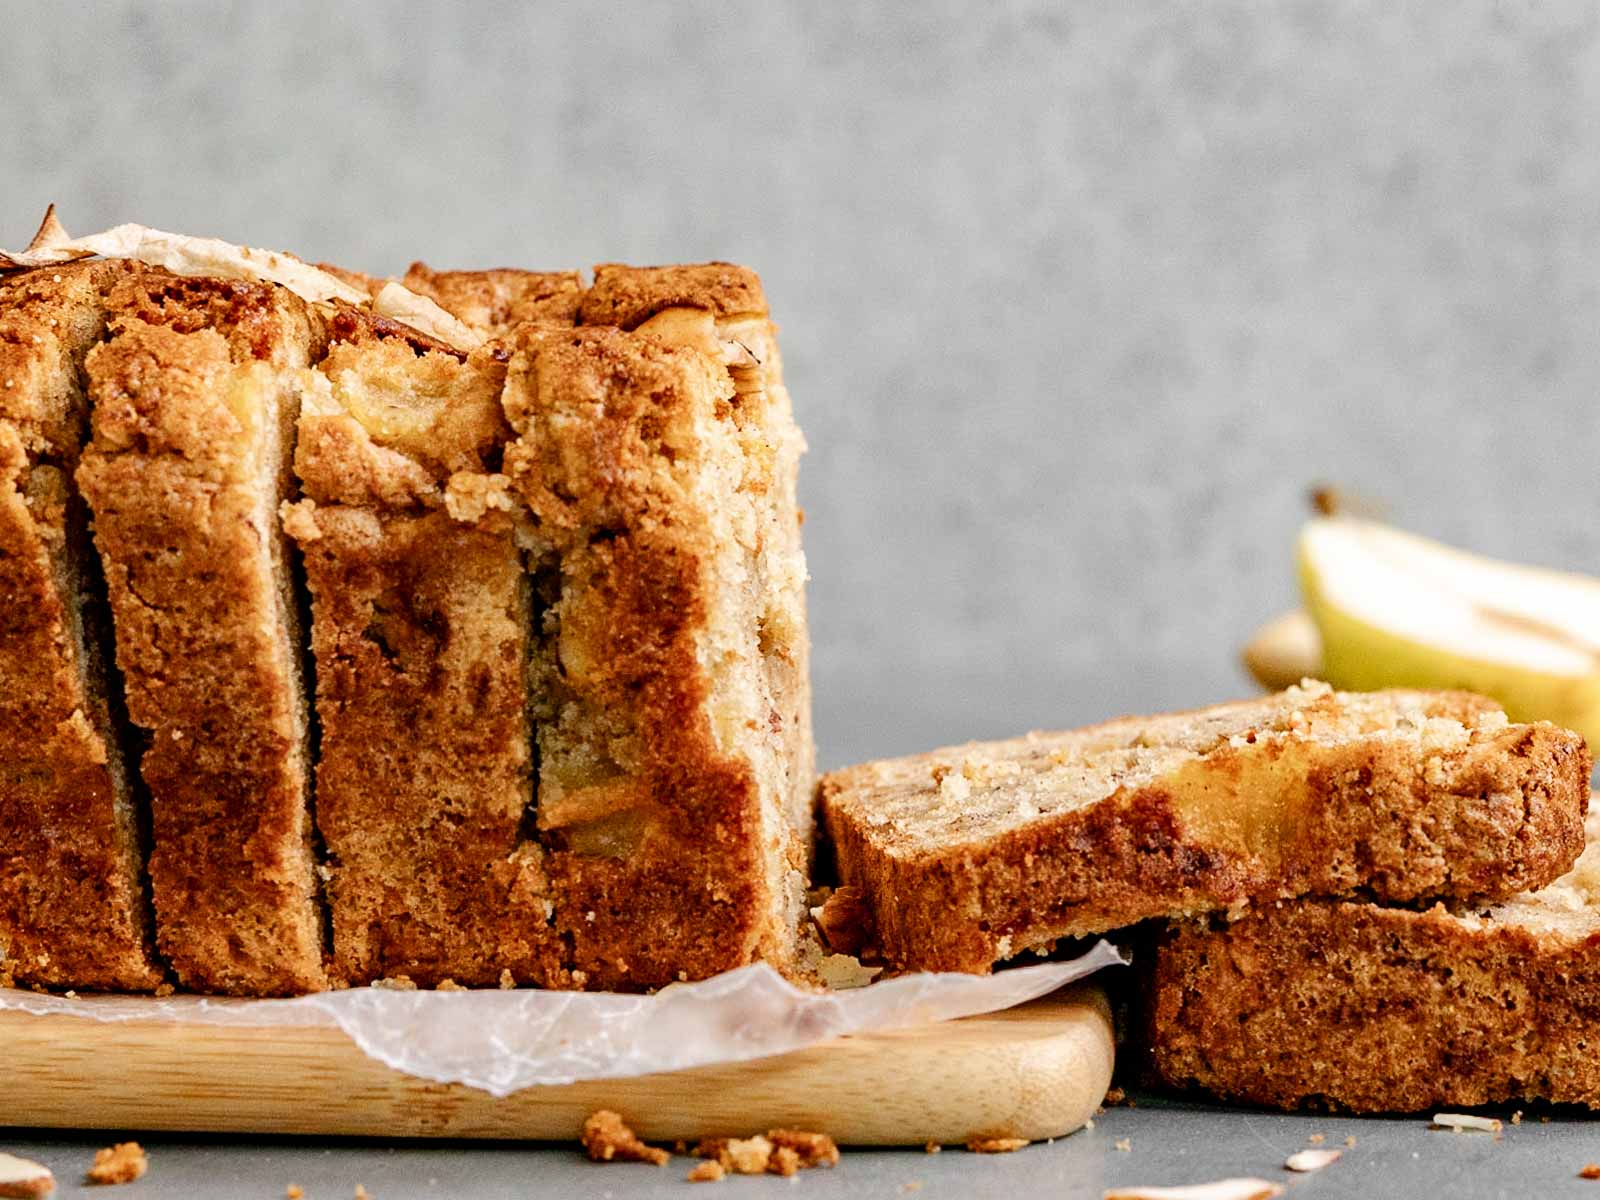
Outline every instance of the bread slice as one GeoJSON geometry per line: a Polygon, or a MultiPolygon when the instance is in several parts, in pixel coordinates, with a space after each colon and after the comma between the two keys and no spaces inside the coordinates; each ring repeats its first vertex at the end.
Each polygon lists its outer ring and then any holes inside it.
{"type": "Polygon", "coordinates": [[[1580,851],[1591,761],[1581,736],[1548,724],[1513,724],[1490,702],[1460,693],[1384,692],[1351,695],[1310,683],[1264,699],[1151,718],[1128,718],[1078,731],[953,748],[844,770],[822,780],[821,802],[842,882],[865,890],[885,956],[897,967],[981,971],[1017,952],[1155,917],[1171,917],[1302,895],[1365,895],[1391,901],[1506,896],[1548,883],[1571,866],[1580,851]]]}
{"type": "Polygon", "coordinates": [[[532,587],[504,479],[494,475],[508,432],[500,405],[506,357],[487,347],[467,355],[345,310],[331,323],[332,346],[308,378],[295,462],[307,498],[285,510],[285,526],[301,546],[312,602],[320,742],[316,815],[326,849],[336,977],[353,984],[402,975],[419,984],[496,985],[507,970],[517,982],[559,982],[561,945],[549,923],[548,887],[529,819],[533,801],[532,731],[527,692],[529,647],[535,622],[532,587]]]}
{"type": "Polygon", "coordinates": [[[695,268],[601,268],[579,314],[586,327],[567,333],[525,328],[516,335],[504,403],[516,436],[503,467],[533,518],[530,550],[543,616],[532,648],[539,762],[536,821],[558,929],[575,984],[630,989],[709,975],[763,957],[780,965],[793,962],[809,857],[811,764],[801,555],[793,486],[800,441],[790,416],[759,281],[747,270],[714,264],[695,268]],[[739,330],[760,348],[728,338],[739,330]]]}
{"type": "Polygon", "coordinates": [[[87,356],[93,438],[76,476],[93,512],[95,541],[105,569],[129,716],[149,737],[140,767],[150,794],[154,842],[149,864],[160,948],[186,989],[264,996],[324,987],[322,921],[312,847],[307,710],[301,673],[301,632],[288,552],[276,511],[294,489],[289,461],[298,406],[298,372],[319,351],[320,324],[296,296],[272,285],[214,278],[181,278],[154,269],[136,271],[110,289],[110,337],[87,356]]]}
{"type": "Polygon", "coordinates": [[[1160,936],[1144,975],[1149,1059],[1158,1077],[1170,1086],[1204,1089],[1226,1099],[1281,1108],[1314,1107],[1360,1111],[1407,1111],[1539,1100],[1600,1106],[1600,873],[1600,804],[1590,808],[1587,848],[1572,871],[1548,887],[1493,906],[1436,906],[1420,911],[1352,901],[1300,900],[1263,908],[1233,923],[1202,919],[1176,924],[1160,936]]]}
{"type": "Polygon", "coordinates": [[[163,977],[151,951],[149,912],[141,881],[140,813],[111,713],[117,699],[102,654],[104,603],[97,565],[89,548],[86,512],[71,483],[88,425],[81,376],[82,357],[103,329],[102,292],[122,271],[120,264],[91,262],[0,277],[0,831],[0,977],[27,984],[134,991],[154,988],[163,977]]]}

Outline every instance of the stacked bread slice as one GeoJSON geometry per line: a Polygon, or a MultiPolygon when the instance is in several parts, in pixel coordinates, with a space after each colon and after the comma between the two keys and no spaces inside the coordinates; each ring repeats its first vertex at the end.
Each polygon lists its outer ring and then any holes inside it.
{"type": "Polygon", "coordinates": [[[44,263],[18,255],[0,279],[0,818],[0,975],[38,986],[282,995],[401,976],[419,983],[639,988],[707,975],[761,958],[792,967],[810,858],[812,769],[804,585],[794,481],[800,449],[759,280],[741,267],[599,268],[590,287],[575,272],[434,272],[418,264],[402,283],[314,269],[285,256],[122,230],[53,248],[63,259],[90,249],[127,258],[44,263]]]}
{"type": "Polygon", "coordinates": [[[1588,845],[1574,869],[1553,884],[1499,903],[1441,904],[1420,908],[1318,899],[1268,906],[1235,922],[1183,921],[1161,932],[1146,968],[1145,1020],[1150,1064],[1159,1080],[1177,1088],[1198,1088],[1234,1101],[1285,1108],[1308,1106],[1354,1111],[1407,1111],[1537,1100],[1600,1106],[1600,878],[1600,809],[1598,804],[1588,819],[1588,845]]]}
{"type": "Polygon", "coordinates": [[[1154,948],[1141,953],[1146,1044],[1160,1079],[1241,1100],[1289,1106],[1318,1101],[1356,1109],[1399,1109],[1524,1097],[1600,1103],[1600,1077],[1589,1049],[1600,1007],[1600,859],[1595,858],[1600,816],[1589,818],[1590,851],[1583,852],[1591,759],[1581,736],[1548,724],[1512,724],[1495,704],[1470,694],[1397,691],[1347,695],[1310,682],[1262,700],[947,750],[852,768],[823,778],[821,799],[843,886],[820,914],[825,931],[872,944],[898,968],[981,971],[1024,950],[1046,950],[1058,940],[1150,922],[1154,948]]]}

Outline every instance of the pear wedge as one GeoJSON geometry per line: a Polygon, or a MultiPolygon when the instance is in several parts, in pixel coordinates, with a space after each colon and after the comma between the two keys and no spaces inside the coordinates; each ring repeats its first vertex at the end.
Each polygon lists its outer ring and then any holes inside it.
{"type": "Polygon", "coordinates": [[[1333,516],[1310,521],[1300,534],[1297,559],[1305,604],[1322,637],[1322,676],[1339,689],[1370,690],[1393,686],[1466,689],[1499,700],[1514,721],[1547,720],[1582,733],[1592,749],[1600,745],[1600,579],[1512,564],[1473,555],[1369,521],[1333,516]]]}

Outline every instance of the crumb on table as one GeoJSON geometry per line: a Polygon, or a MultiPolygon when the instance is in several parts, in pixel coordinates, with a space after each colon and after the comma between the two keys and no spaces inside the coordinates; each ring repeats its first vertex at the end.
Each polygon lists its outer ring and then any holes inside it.
{"type": "Polygon", "coordinates": [[[94,1185],[117,1185],[131,1182],[144,1176],[148,1168],[148,1157],[138,1142],[125,1142],[98,1150],[87,1173],[87,1182],[94,1185]]]}
{"type": "Polygon", "coordinates": [[[748,1138],[705,1138],[694,1149],[695,1156],[717,1162],[725,1173],[752,1175],[759,1174],[795,1175],[799,1170],[836,1165],[840,1157],[838,1147],[829,1135],[808,1131],[787,1129],[773,1129],[762,1135],[758,1134],[748,1138]]]}
{"type": "Polygon", "coordinates": [[[666,1164],[671,1156],[666,1150],[649,1146],[636,1136],[618,1113],[610,1110],[597,1110],[585,1120],[581,1135],[582,1144],[589,1158],[596,1162],[625,1161],[644,1162],[659,1166],[666,1164]]]}
{"type": "Polygon", "coordinates": [[[1030,1144],[1030,1140],[1025,1138],[997,1136],[980,1136],[967,1139],[966,1146],[970,1152],[987,1154],[1008,1153],[1019,1150],[1030,1144]]]}
{"type": "Polygon", "coordinates": [[[717,1159],[706,1159],[695,1165],[688,1173],[686,1177],[687,1181],[694,1183],[707,1182],[717,1182],[725,1179],[726,1171],[717,1159]]]}

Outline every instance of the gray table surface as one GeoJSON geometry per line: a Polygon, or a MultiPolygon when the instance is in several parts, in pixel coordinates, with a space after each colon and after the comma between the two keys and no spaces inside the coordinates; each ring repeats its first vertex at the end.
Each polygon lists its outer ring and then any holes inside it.
{"type": "MultiPolygon", "coordinates": [[[[985,1156],[950,1148],[934,1157],[918,1151],[846,1150],[837,1169],[802,1173],[792,1182],[771,1177],[732,1179],[708,1195],[900,1196],[931,1197],[1052,1197],[1061,1200],[1098,1200],[1111,1185],[1192,1183],[1245,1174],[1280,1181],[1290,1197],[1318,1200],[1359,1197],[1600,1197],[1600,1183],[1577,1178],[1582,1165],[1600,1159],[1600,1124],[1563,1110],[1530,1111],[1519,1126],[1507,1123],[1502,1136],[1430,1131],[1426,1117],[1361,1118],[1274,1114],[1217,1108],[1139,1095],[1136,1107],[1107,1110],[1089,1130],[1009,1155],[985,1156]],[[1349,1135],[1357,1140],[1336,1164],[1315,1175],[1293,1176],[1282,1167],[1287,1155],[1310,1144],[1314,1133],[1340,1149],[1349,1135]]],[[[574,1147],[266,1139],[146,1137],[152,1168],[145,1179],[111,1194],[118,1200],[160,1196],[283,1197],[290,1182],[302,1186],[308,1200],[352,1197],[358,1183],[376,1200],[458,1196],[491,1198],[533,1196],[648,1198],[703,1194],[683,1180],[690,1160],[676,1159],[667,1167],[589,1164],[574,1147]]],[[[80,1174],[106,1137],[33,1130],[0,1131],[0,1148],[47,1162],[58,1175],[60,1196],[81,1195],[80,1174]]]]}

